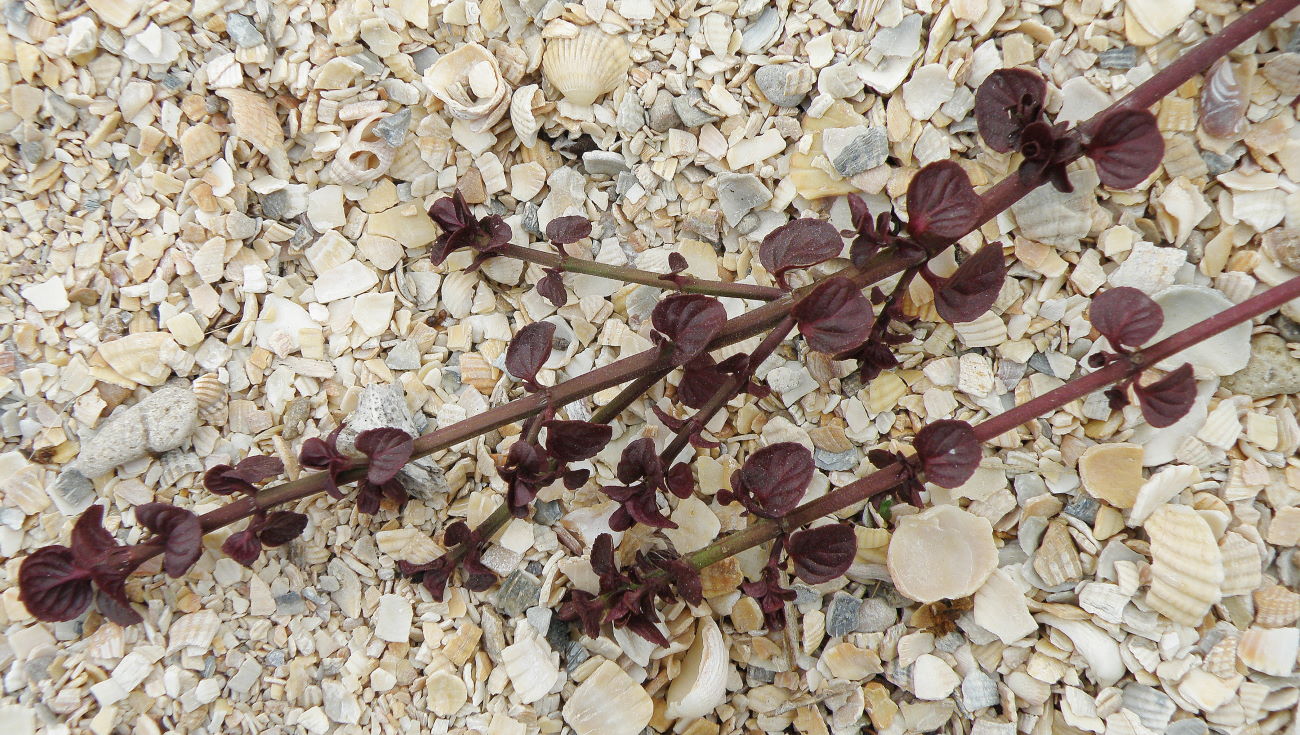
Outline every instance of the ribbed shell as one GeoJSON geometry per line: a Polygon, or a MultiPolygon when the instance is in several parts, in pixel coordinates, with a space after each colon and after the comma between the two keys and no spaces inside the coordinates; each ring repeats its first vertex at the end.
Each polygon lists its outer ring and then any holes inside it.
{"type": "Polygon", "coordinates": [[[346,185],[367,183],[375,180],[387,173],[396,157],[396,151],[373,131],[373,125],[389,116],[383,113],[364,118],[352,127],[335,155],[329,171],[336,182],[346,185]]]}
{"type": "Polygon", "coordinates": [[[1206,77],[1200,96],[1200,121],[1205,132],[1214,137],[1225,138],[1233,137],[1240,131],[1249,101],[1248,91],[1237,79],[1232,65],[1226,57],[1215,64],[1206,77]]]}
{"type": "Polygon", "coordinates": [[[1188,506],[1165,505],[1156,509],[1144,525],[1150,538],[1153,561],[1151,585],[1145,600],[1148,606],[1176,622],[1186,625],[1199,625],[1211,606],[1221,600],[1221,586],[1224,580],[1223,558],[1209,524],[1188,506]]]}
{"type": "Polygon", "coordinates": [[[1240,534],[1233,532],[1225,533],[1220,545],[1224,571],[1224,579],[1221,591],[1225,597],[1250,593],[1262,583],[1262,561],[1258,547],[1240,534]]]}
{"type": "Polygon", "coordinates": [[[590,105],[603,95],[615,89],[624,79],[630,66],[627,43],[621,37],[609,35],[592,26],[586,26],[574,38],[557,38],[548,40],[543,54],[542,65],[546,79],[571,103],[582,106],[590,105]]]}
{"type": "Polygon", "coordinates": [[[535,114],[545,103],[545,99],[539,87],[533,83],[517,89],[513,94],[510,105],[510,119],[516,134],[525,146],[534,146],[537,140],[537,134],[542,124],[535,114]]]}

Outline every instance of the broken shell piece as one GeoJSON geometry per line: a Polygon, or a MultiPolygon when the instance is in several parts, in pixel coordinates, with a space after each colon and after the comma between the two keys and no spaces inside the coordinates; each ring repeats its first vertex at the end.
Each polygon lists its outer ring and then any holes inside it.
{"type": "Polygon", "coordinates": [[[606,660],[574,691],[562,709],[563,720],[579,735],[637,735],[649,724],[654,708],[653,702],[643,689],[613,661],[606,660]]]}
{"type": "Polygon", "coordinates": [[[1144,525],[1151,541],[1151,552],[1153,560],[1151,585],[1146,598],[1146,605],[1181,625],[1198,625],[1212,606],[1221,599],[1221,586],[1224,579],[1223,558],[1209,524],[1194,510],[1188,506],[1165,505],[1156,509],[1144,525]]]}
{"type": "Polygon", "coordinates": [[[1170,33],[1188,19],[1195,8],[1195,0],[1133,0],[1125,4],[1125,30],[1130,40],[1137,45],[1145,46],[1152,45],[1170,33]]]}
{"type": "Polygon", "coordinates": [[[673,719],[693,719],[707,716],[718,706],[724,703],[726,695],[726,682],[730,669],[728,649],[717,625],[710,616],[699,618],[695,641],[684,657],[679,674],[671,680],[666,699],[666,717],[673,719]]]}
{"type": "Polygon", "coordinates": [[[502,663],[521,703],[527,704],[537,701],[546,695],[559,678],[558,655],[553,652],[528,621],[522,619],[516,627],[516,636],[513,644],[501,650],[502,663]]]}
{"type": "Polygon", "coordinates": [[[1005,571],[999,569],[994,571],[974,596],[973,616],[976,623],[1000,638],[1005,644],[1011,644],[1035,632],[1038,626],[1030,614],[1023,591],[1005,571]]]}
{"type": "Polygon", "coordinates": [[[509,109],[511,122],[517,136],[524,146],[533,146],[537,140],[537,134],[541,127],[541,122],[536,115],[545,104],[545,98],[539,86],[534,84],[529,84],[516,90],[512,96],[509,109]]]}
{"type": "MultiPolygon", "coordinates": [[[[1262,560],[1259,549],[1255,544],[1236,532],[1230,532],[1225,534],[1220,543],[1224,569],[1224,580],[1221,591],[1224,597],[1246,594],[1256,589],[1262,583],[1262,560]]],[[[1256,621],[1265,627],[1273,627],[1260,617],[1262,610],[1268,609],[1267,605],[1262,609],[1260,598],[1256,596],[1256,621]]],[[[1267,619],[1273,620],[1271,609],[1267,619]]],[[[1300,616],[1300,607],[1296,612],[1300,616]]]]}
{"type": "Polygon", "coordinates": [[[1216,138],[1231,138],[1242,132],[1246,110],[1249,104],[1249,96],[1245,87],[1238,81],[1232,64],[1228,58],[1222,58],[1208,72],[1201,90],[1200,101],[1200,122],[1206,133],[1216,138]]]}
{"type": "Polygon", "coordinates": [[[1142,485],[1138,492],[1129,517],[1129,526],[1141,525],[1157,507],[1167,502],[1201,479],[1201,474],[1198,468],[1185,465],[1176,465],[1162,469],[1156,473],[1142,485]]]}
{"type": "Polygon", "coordinates": [[[471,131],[480,133],[501,119],[509,105],[508,86],[501,74],[496,58],[480,45],[470,42],[441,57],[426,70],[424,80],[434,95],[444,103],[448,112],[455,118],[468,121],[471,131]]]}
{"type": "Polygon", "coordinates": [[[1090,446],[1079,459],[1078,468],[1081,482],[1089,494],[1118,508],[1132,508],[1143,482],[1142,469],[1143,447],[1129,443],[1110,443],[1090,446]]]}
{"type": "Polygon", "coordinates": [[[1086,621],[1066,619],[1051,615],[1039,615],[1039,621],[1057,629],[1071,640],[1075,647],[1075,652],[1081,655],[1087,663],[1087,673],[1098,685],[1105,687],[1115,683],[1125,672],[1125,667],[1119,651],[1118,644],[1098,626],[1086,621]]]}
{"type": "Polygon", "coordinates": [[[969,596],[981,587],[997,566],[997,553],[989,521],[954,506],[941,505],[902,519],[891,539],[887,560],[890,575],[899,592],[910,599],[926,603],[969,596]]]}
{"type": "Polygon", "coordinates": [[[113,370],[126,379],[145,386],[161,386],[171,372],[171,368],[163,361],[167,354],[178,351],[179,347],[172,336],[165,332],[140,332],[101,344],[98,349],[98,354],[113,370]]]}
{"type": "Polygon", "coordinates": [[[389,170],[396,156],[396,150],[389,146],[374,130],[374,126],[389,115],[380,114],[364,118],[351,128],[331,163],[330,174],[335,181],[344,185],[353,185],[371,182],[381,177],[389,170]]]}
{"type": "Polygon", "coordinates": [[[1274,629],[1252,628],[1243,632],[1237,646],[1237,655],[1245,665],[1263,673],[1275,676],[1290,676],[1295,667],[1297,653],[1300,648],[1300,629],[1292,627],[1274,629]]]}
{"type": "Polygon", "coordinates": [[[197,400],[199,409],[199,415],[205,419],[219,415],[224,408],[227,397],[227,390],[225,385],[215,373],[207,373],[193,380],[191,388],[197,400]]]}
{"type": "MultiPolygon", "coordinates": [[[[1200,373],[1209,373],[1222,376],[1233,374],[1244,368],[1249,360],[1251,352],[1251,323],[1243,322],[1181,351],[1157,364],[1160,369],[1172,370],[1189,361],[1200,373]]],[[[1153,297],[1164,313],[1164,322],[1151,342],[1160,341],[1230,307],[1234,304],[1216,290],[1202,286],[1174,285],[1153,297]]]]}
{"type": "Polygon", "coordinates": [[[1265,628],[1279,628],[1291,625],[1300,619],[1300,596],[1282,585],[1274,585],[1253,591],[1255,607],[1255,621],[1258,626],[1265,628]]]}
{"type": "Polygon", "coordinates": [[[592,25],[581,29],[573,38],[554,38],[547,41],[542,60],[542,67],[546,78],[570,103],[581,106],[591,105],[603,95],[615,89],[625,78],[631,64],[627,44],[621,37],[607,34],[592,25]]]}

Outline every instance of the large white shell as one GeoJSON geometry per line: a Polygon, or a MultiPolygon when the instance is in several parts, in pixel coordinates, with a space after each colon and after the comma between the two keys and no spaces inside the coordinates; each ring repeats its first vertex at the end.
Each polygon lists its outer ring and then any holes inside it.
{"type": "Polygon", "coordinates": [[[1295,668],[1297,652],[1300,647],[1300,629],[1289,627],[1287,628],[1252,628],[1242,633],[1237,649],[1238,657],[1249,667],[1258,671],[1275,676],[1289,676],[1295,668]]]}
{"type": "Polygon", "coordinates": [[[666,700],[666,716],[671,719],[691,719],[705,717],[726,700],[726,683],[730,670],[728,650],[718,627],[711,617],[706,616],[699,619],[695,640],[683,659],[679,673],[670,683],[666,700]]]}
{"type": "Polygon", "coordinates": [[[397,152],[372,130],[374,125],[389,115],[382,114],[368,116],[356,123],[349,131],[331,163],[330,174],[336,182],[346,185],[362,184],[378,179],[388,171],[395,159],[397,152]]]}
{"type": "Polygon", "coordinates": [[[536,701],[547,695],[559,677],[558,654],[554,654],[528,621],[521,621],[516,627],[515,643],[501,650],[502,663],[521,703],[528,704],[536,701]]]}
{"type": "Polygon", "coordinates": [[[545,103],[545,99],[538,85],[531,84],[518,88],[513,94],[509,109],[511,122],[517,136],[525,146],[533,146],[537,140],[537,134],[541,127],[541,122],[536,115],[538,111],[545,103]]]}
{"type": "Polygon", "coordinates": [[[552,38],[547,41],[543,55],[542,66],[546,79],[571,103],[582,106],[590,105],[603,95],[615,89],[624,79],[630,66],[627,42],[620,37],[607,34],[593,26],[586,26],[573,38],[552,38]]]}
{"type": "Polygon", "coordinates": [[[481,132],[502,118],[509,106],[509,87],[502,75],[496,59],[487,49],[475,43],[468,43],[441,57],[425,71],[424,80],[434,95],[444,103],[448,112],[455,118],[468,121],[471,131],[481,132]]]}
{"type": "Polygon", "coordinates": [[[1156,509],[1144,525],[1150,538],[1153,561],[1151,585],[1146,598],[1146,605],[1180,624],[1199,625],[1211,606],[1221,600],[1221,586],[1224,580],[1223,557],[1209,524],[1193,508],[1177,505],[1165,505],[1156,509]]]}
{"type": "Polygon", "coordinates": [[[564,705],[562,712],[564,720],[579,735],[637,735],[648,725],[654,710],[653,702],[643,689],[613,661],[607,659],[579,685],[564,705]]]}
{"type": "Polygon", "coordinates": [[[969,596],[982,586],[996,568],[998,559],[991,526],[988,520],[951,505],[941,505],[903,518],[891,538],[887,560],[890,575],[898,591],[908,598],[926,603],[969,596]]]}
{"type": "MultiPolygon", "coordinates": [[[[1188,361],[1200,372],[1223,376],[1232,374],[1244,368],[1250,357],[1251,323],[1243,322],[1172,356],[1157,365],[1162,369],[1171,370],[1188,361]]],[[[1159,341],[1232,306],[1232,302],[1216,290],[1200,286],[1174,285],[1153,297],[1164,313],[1164,322],[1152,341],[1159,341]]]]}

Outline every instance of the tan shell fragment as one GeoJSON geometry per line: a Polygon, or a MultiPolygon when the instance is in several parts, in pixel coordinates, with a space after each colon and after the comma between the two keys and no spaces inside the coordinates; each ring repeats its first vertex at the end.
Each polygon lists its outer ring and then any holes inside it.
{"type": "Polygon", "coordinates": [[[558,655],[553,653],[545,642],[525,620],[516,627],[515,643],[501,650],[502,663],[521,703],[529,704],[547,695],[559,677],[558,655]]]}
{"type": "Polygon", "coordinates": [[[1033,569],[1050,588],[1078,581],[1082,576],[1082,568],[1078,552],[1064,522],[1053,522],[1049,526],[1034,556],[1033,569]]]}
{"type": "Polygon", "coordinates": [[[511,122],[517,136],[524,146],[534,146],[537,140],[537,134],[543,125],[536,115],[546,104],[544,96],[539,86],[534,84],[530,84],[517,89],[512,96],[509,109],[511,122]]]}
{"type": "Polygon", "coordinates": [[[674,719],[693,719],[707,716],[718,706],[724,703],[726,696],[726,681],[731,670],[728,648],[717,625],[710,616],[699,618],[695,640],[683,659],[679,673],[670,683],[666,699],[666,717],[674,719]]]}
{"type": "Polygon", "coordinates": [[[1152,609],[1181,624],[1198,625],[1212,606],[1221,599],[1221,586],[1224,580],[1223,557],[1208,523],[1194,510],[1188,506],[1166,505],[1156,509],[1144,525],[1150,538],[1153,561],[1151,585],[1145,603],[1152,609]]]}
{"type": "Polygon", "coordinates": [[[271,100],[258,93],[243,89],[229,88],[216,90],[216,94],[225,98],[230,102],[230,116],[234,126],[233,135],[247,141],[259,152],[268,157],[272,174],[281,178],[288,178],[291,173],[282,126],[271,100]]]}
{"type": "Polygon", "coordinates": [[[501,119],[509,107],[509,90],[494,56],[479,44],[468,43],[441,57],[425,71],[424,80],[436,98],[443,102],[449,114],[458,119],[468,121],[470,129],[475,132],[481,132],[501,119]]]}
{"type": "Polygon", "coordinates": [[[1258,547],[1240,534],[1233,532],[1225,533],[1220,545],[1223,561],[1224,579],[1221,591],[1224,597],[1246,594],[1256,589],[1262,583],[1262,561],[1258,547]]]}
{"type": "Polygon", "coordinates": [[[171,369],[162,359],[165,353],[174,353],[180,349],[170,334],[163,332],[140,332],[99,345],[98,354],[111,368],[124,378],[146,386],[160,386],[171,373],[171,369]]]}
{"type": "Polygon", "coordinates": [[[610,35],[593,26],[586,26],[573,38],[554,38],[547,40],[542,60],[542,68],[548,82],[563,94],[570,103],[581,106],[591,105],[603,95],[615,89],[625,78],[631,63],[627,43],[622,37],[610,35]]]}
{"type": "Polygon", "coordinates": [[[971,595],[980,588],[996,568],[998,559],[991,526],[988,520],[951,505],[940,505],[918,514],[904,517],[891,538],[887,560],[890,576],[899,592],[910,599],[925,603],[946,599],[958,599],[971,595]]]}
{"type": "Polygon", "coordinates": [[[1237,648],[1238,657],[1247,666],[1263,673],[1275,676],[1290,676],[1295,669],[1297,653],[1300,648],[1300,629],[1292,627],[1271,629],[1261,628],[1252,628],[1242,633],[1237,648]]]}
{"type": "Polygon", "coordinates": [[[654,710],[653,702],[643,689],[614,662],[606,660],[571,694],[562,711],[563,719],[579,735],[638,735],[649,723],[654,710]]]}
{"type": "Polygon", "coordinates": [[[338,184],[353,185],[371,182],[386,174],[396,158],[397,151],[386,143],[373,129],[374,125],[389,116],[383,113],[366,117],[354,125],[349,131],[330,165],[330,174],[338,184]]]}
{"type": "Polygon", "coordinates": [[[1293,625],[1300,617],[1300,595],[1281,585],[1273,585],[1253,591],[1255,607],[1255,623],[1262,628],[1279,628],[1293,625]]]}
{"type": "Polygon", "coordinates": [[[227,390],[225,385],[215,373],[207,373],[195,379],[192,384],[192,389],[198,402],[200,415],[206,419],[221,413],[224,408],[227,397],[227,390]]]}
{"type": "Polygon", "coordinates": [[[1142,474],[1143,450],[1140,445],[1127,443],[1113,443],[1090,446],[1079,459],[1078,468],[1082,484],[1089,494],[1118,508],[1132,508],[1144,481],[1142,474]]]}

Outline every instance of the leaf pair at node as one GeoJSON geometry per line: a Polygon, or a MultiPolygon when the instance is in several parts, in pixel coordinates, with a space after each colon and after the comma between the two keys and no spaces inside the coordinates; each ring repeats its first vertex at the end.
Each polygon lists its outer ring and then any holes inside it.
{"type": "Polygon", "coordinates": [[[979,464],[982,454],[979,442],[972,427],[965,421],[946,419],[928,424],[919,431],[913,441],[914,455],[908,456],[882,449],[870,450],[867,455],[870,462],[879,469],[898,462],[904,474],[902,481],[888,493],[882,493],[872,497],[872,503],[880,510],[886,501],[898,500],[919,508],[925,506],[921,495],[926,481],[948,489],[960,487],[972,477],[979,464]]]}
{"type": "MultiPolygon", "coordinates": [[[[222,544],[222,551],[242,565],[251,567],[260,555],[263,548],[278,547],[301,535],[309,521],[305,514],[289,511],[267,511],[259,509],[254,513],[245,529],[230,535],[222,544]]],[[[218,495],[240,494],[254,497],[258,490],[256,485],[283,473],[283,463],[278,458],[254,455],[242,460],[234,466],[223,464],[216,465],[205,473],[203,482],[206,489],[218,495]]],[[[304,442],[303,454],[307,456],[309,444],[304,442]]],[[[311,468],[310,464],[300,459],[303,466],[311,468]]],[[[336,474],[330,474],[330,482],[334,481],[336,474]]],[[[331,443],[337,432],[331,436],[331,443]]]]}
{"type": "MultiPolygon", "coordinates": [[[[1138,289],[1131,287],[1117,287],[1104,292],[1093,299],[1088,317],[1095,328],[1107,339],[1115,352],[1097,352],[1089,358],[1090,365],[1099,368],[1116,361],[1130,358],[1136,350],[1153,338],[1163,324],[1164,316],[1158,304],[1138,289]]],[[[1146,422],[1156,428],[1171,426],[1188,413],[1196,397],[1196,385],[1191,364],[1186,363],[1156,381],[1144,385],[1137,382],[1136,375],[1125,378],[1105,392],[1112,409],[1119,409],[1128,404],[1127,388],[1132,387],[1146,422]]]]}
{"type": "Polygon", "coordinates": [[[464,553],[457,563],[451,555],[445,555],[428,563],[416,564],[403,560],[398,561],[399,571],[421,583],[430,593],[435,601],[441,602],[445,599],[446,586],[453,571],[459,566],[462,570],[462,579],[464,586],[472,591],[485,591],[493,585],[497,577],[496,573],[482,563],[481,554],[487,540],[482,535],[462,521],[457,521],[446,527],[443,540],[447,548],[463,547],[464,553]]]}
{"type": "MultiPolygon", "coordinates": [[[[571,215],[552,219],[547,225],[545,232],[547,238],[562,255],[567,255],[565,246],[576,242],[590,236],[592,229],[591,222],[585,217],[578,215],[571,215]]],[[[564,286],[562,275],[564,271],[562,267],[545,268],[545,274],[536,285],[537,292],[558,308],[565,306],[568,300],[567,292],[564,286]]]]}

